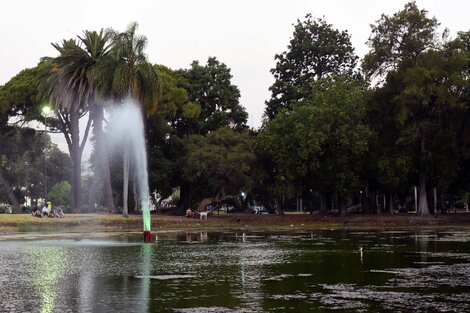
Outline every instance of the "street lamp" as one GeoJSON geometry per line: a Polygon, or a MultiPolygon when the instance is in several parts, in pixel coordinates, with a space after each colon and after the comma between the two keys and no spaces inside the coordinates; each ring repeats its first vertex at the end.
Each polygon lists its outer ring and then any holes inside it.
{"type": "MultiPolygon", "coordinates": [[[[45,141],[44,158],[44,205],[47,206],[46,198],[47,194],[47,144],[47,140],[45,141]]],[[[51,109],[50,105],[46,104],[41,108],[42,115],[44,116],[44,134],[46,134],[47,130],[47,118],[49,115],[51,111],[51,109]]]]}

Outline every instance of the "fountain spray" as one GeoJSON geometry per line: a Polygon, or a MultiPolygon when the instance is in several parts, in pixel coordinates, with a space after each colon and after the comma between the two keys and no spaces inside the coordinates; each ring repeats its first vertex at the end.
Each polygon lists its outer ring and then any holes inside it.
{"type": "Polygon", "coordinates": [[[117,148],[125,153],[129,153],[129,160],[136,172],[137,181],[137,185],[141,202],[141,206],[143,217],[143,230],[144,242],[151,242],[150,200],[150,196],[148,182],[147,156],[144,132],[144,126],[141,111],[135,101],[129,99],[122,103],[111,106],[115,109],[111,114],[108,126],[108,131],[111,147],[113,150],[117,148]]]}

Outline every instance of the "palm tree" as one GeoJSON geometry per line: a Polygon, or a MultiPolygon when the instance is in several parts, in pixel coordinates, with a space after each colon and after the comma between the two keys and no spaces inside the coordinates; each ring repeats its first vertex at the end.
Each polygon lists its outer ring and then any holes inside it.
{"type": "MultiPolygon", "coordinates": [[[[104,66],[111,70],[102,71],[111,75],[101,80],[100,89],[104,95],[108,96],[116,100],[122,101],[130,96],[138,101],[141,106],[141,110],[148,116],[157,110],[159,90],[159,81],[155,70],[151,63],[148,62],[144,52],[147,42],[146,36],[136,35],[138,23],[131,23],[125,32],[119,33],[112,30],[113,42],[112,57],[107,61],[111,61],[104,66]]],[[[128,192],[129,170],[129,152],[126,148],[124,152],[123,171],[123,216],[128,216],[128,192]]]]}
{"type": "Polygon", "coordinates": [[[81,180],[80,169],[81,157],[86,139],[80,145],[79,136],[79,120],[89,109],[91,118],[89,121],[85,137],[87,136],[90,123],[93,119],[93,128],[97,142],[97,146],[100,163],[99,167],[103,172],[106,191],[106,203],[109,210],[114,211],[109,173],[109,169],[105,147],[102,141],[102,129],[101,125],[102,117],[97,113],[95,97],[100,79],[105,76],[100,72],[105,59],[111,51],[111,33],[102,31],[98,32],[85,31],[83,37],[79,37],[79,40],[63,40],[62,45],[52,44],[60,54],[57,58],[49,58],[50,65],[41,78],[40,88],[42,95],[55,105],[61,125],[65,128],[70,130],[70,138],[66,137],[73,163],[73,188],[72,207],[76,209],[80,208],[80,200],[81,180]]]}
{"type": "Polygon", "coordinates": [[[78,43],[74,40],[63,40],[62,45],[52,44],[61,54],[56,58],[45,58],[44,60],[47,64],[44,71],[40,77],[39,91],[42,97],[54,105],[57,115],[59,123],[58,124],[65,136],[72,162],[73,169],[72,173],[72,186],[71,209],[75,211],[80,208],[81,179],[81,158],[84,145],[80,145],[79,130],[79,120],[87,111],[83,95],[88,89],[88,83],[76,78],[77,73],[73,71],[67,66],[69,62],[64,62],[69,52],[78,48],[78,43]]]}
{"type": "MultiPolygon", "coordinates": [[[[107,72],[111,57],[112,46],[113,44],[111,40],[112,34],[108,31],[101,30],[100,33],[93,31],[85,31],[83,37],[79,37],[84,46],[90,66],[88,68],[88,77],[91,87],[88,101],[88,105],[90,116],[93,121],[93,132],[95,140],[95,150],[97,154],[97,172],[95,172],[95,177],[94,184],[97,184],[99,178],[102,180],[105,191],[105,201],[106,207],[109,212],[115,212],[114,201],[112,191],[109,164],[107,146],[104,137],[103,131],[104,109],[103,103],[98,100],[101,93],[100,88],[103,84],[103,79],[108,79],[109,75],[107,72]]],[[[95,200],[95,192],[97,188],[91,188],[92,197],[90,196],[91,201],[90,205],[93,205],[95,200]]]]}

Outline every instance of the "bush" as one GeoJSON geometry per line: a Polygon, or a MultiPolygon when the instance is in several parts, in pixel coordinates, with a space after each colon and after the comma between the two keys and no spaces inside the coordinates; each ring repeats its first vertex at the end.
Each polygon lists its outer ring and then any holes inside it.
{"type": "Polygon", "coordinates": [[[6,203],[0,203],[0,213],[12,213],[12,206],[6,203]]]}
{"type": "Polygon", "coordinates": [[[53,187],[47,196],[47,201],[51,201],[53,206],[60,206],[69,207],[70,201],[71,185],[66,181],[62,181],[53,186],[53,187]]]}
{"type": "Polygon", "coordinates": [[[170,204],[174,206],[176,206],[178,203],[180,199],[180,195],[178,194],[173,194],[172,196],[171,194],[170,204]]]}

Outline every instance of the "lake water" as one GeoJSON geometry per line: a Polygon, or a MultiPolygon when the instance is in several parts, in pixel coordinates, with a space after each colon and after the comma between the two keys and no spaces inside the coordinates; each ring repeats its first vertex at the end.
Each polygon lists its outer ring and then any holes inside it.
{"type": "Polygon", "coordinates": [[[156,243],[142,244],[140,234],[85,235],[79,238],[52,238],[32,235],[14,236],[0,236],[0,312],[252,312],[470,312],[470,229],[447,229],[443,230],[399,231],[350,231],[324,230],[277,233],[228,232],[220,233],[195,232],[159,234],[156,243]]]}

